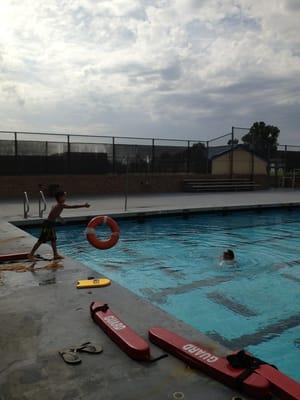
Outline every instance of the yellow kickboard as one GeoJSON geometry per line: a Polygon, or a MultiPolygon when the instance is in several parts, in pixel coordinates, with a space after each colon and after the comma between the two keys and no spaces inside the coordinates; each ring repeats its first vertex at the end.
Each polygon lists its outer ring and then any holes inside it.
{"type": "Polygon", "coordinates": [[[81,280],[77,281],[76,287],[79,289],[82,288],[91,288],[102,287],[107,286],[111,284],[111,282],[109,279],[103,278],[99,278],[101,279],[97,279],[81,280]]]}

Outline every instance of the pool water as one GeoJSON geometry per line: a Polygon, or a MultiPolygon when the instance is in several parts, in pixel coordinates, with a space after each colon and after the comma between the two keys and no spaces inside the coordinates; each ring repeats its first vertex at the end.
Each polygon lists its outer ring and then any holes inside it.
{"type": "MultiPolygon", "coordinates": [[[[93,248],[85,239],[85,225],[62,226],[57,228],[58,246],[61,252],[83,263],[127,288],[232,349],[246,348],[257,356],[279,367],[284,372],[300,382],[300,210],[274,210],[258,212],[234,212],[224,215],[211,213],[184,218],[179,216],[145,219],[144,223],[140,223],[135,220],[120,221],[121,239],[113,249],[102,251],[93,248]],[[237,257],[236,265],[220,264],[220,255],[228,248],[233,249],[237,257]]],[[[98,234],[104,236],[109,233],[102,227],[98,234]]],[[[33,235],[38,235],[39,229],[29,229],[33,235]]]]}

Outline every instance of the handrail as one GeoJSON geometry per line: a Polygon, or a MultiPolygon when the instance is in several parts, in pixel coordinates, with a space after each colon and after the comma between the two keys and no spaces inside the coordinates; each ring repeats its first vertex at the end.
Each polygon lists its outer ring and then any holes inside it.
{"type": "Polygon", "coordinates": [[[29,214],[30,209],[30,205],[27,193],[25,190],[24,195],[23,201],[24,213],[24,218],[27,219],[29,214]]]}
{"type": "Polygon", "coordinates": [[[40,195],[39,202],[39,217],[42,218],[43,218],[43,214],[46,210],[47,208],[47,204],[43,191],[39,191],[40,195]],[[41,206],[43,203],[43,209],[41,206]]]}

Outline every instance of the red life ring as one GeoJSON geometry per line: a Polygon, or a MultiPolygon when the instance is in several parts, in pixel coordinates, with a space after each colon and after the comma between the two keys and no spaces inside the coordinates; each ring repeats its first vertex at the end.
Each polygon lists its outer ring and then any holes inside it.
{"type": "Polygon", "coordinates": [[[87,239],[91,245],[101,250],[108,249],[112,247],[117,243],[119,239],[120,231],[119,227],[116,221],[111,218],[107,216],[97,216],[92,219],[88,224],[86,233],[87,239]],[[112,232],[111,237],[107,240],[102,240],[98,239],[96,235],[95,228],[103,223],[108,225],[112,232]]]}

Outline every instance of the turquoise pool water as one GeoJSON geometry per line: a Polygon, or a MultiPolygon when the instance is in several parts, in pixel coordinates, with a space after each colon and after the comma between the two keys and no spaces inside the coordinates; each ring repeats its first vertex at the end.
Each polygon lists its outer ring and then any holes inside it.
{"type": "MultiPolygon", "coordinates": [[[[80,261],[99,273],[112,279],[182,320],[233,349],[246,348],[259,357],[277,365],[284,372],[300,381],[300,210],[257,212],[234,212],[227,215],[213,214],[191,216],[187,219],[180,217],[148,218],[142,224],[135,221],[120,221],[121,238],[117,246],[110,250],[100,251],[91,247],[85,239],[85,225],[60,226],[57,230],[60,251],[80,261]],[[226,248],[234,249],[238,260],[236,265],[220,265],[219,257],[226,248]]],[[[32,234],[37,235],[40,229],[29,229],[32,234]]]]}

